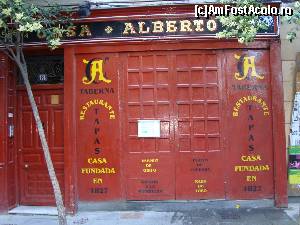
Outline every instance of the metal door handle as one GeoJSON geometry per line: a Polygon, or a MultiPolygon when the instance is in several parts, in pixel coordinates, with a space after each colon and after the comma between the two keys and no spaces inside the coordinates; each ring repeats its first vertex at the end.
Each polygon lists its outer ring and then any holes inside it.
{"type": "Polygon", "coordinates": [[[29,168],[29,165],[27,164],[24,165],[25,168],[29,168]]]}

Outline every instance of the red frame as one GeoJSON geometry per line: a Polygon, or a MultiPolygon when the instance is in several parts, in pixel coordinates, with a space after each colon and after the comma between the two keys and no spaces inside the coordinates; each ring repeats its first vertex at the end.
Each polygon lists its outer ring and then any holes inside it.
{"type": "Polygon", "coordinates": [[[0,78],[0,119],[1,123],[0,130],[0,186],[1,191],[0,198],[0,212],[3,211],[7,211],[9,206],[8,205],[8,197],[7,182],[8,184],[7,175],[7,121],[7,117],[6,117],[8,109],[7,108],[7,95],[8,89],[7,91],[8,61],[8,57],[5,55],[0,53],[0,68],[1,73],[0,78]]]}
{"type": "Polygon", "coordinates": [[[285,121],[284,117],[283,94],[283,79],[281,70],[281,66],[280,41],[275,40],[270,43],[270,55],[271,85],[272,91],[273,129],[274,163],[275,170],[274,168],[275,200],[275,206],[280,207],[288,207],[287,186],[287,162],[286,155],[287,157],[285,134],[285,130],[284,125],[285,121]],[[275,144],[275,139],[277,141],[275,144]]]}
{"type": "Polygon", "coordinates": [[[76,155],[76,142],[73,140],[76,140],[76,127],[71,125],[75,123],[75,113],[76,99],[72,97],[75,91],[76,86],[76,80],[69,76],[76,73],[76,70],[74,48],[68,47],[64,49],[64,65],[66,75],[64,79],[65,84],[70,84],[69,86],[64,84],[64,102],[68,102],[71,104],[65,104],[64,113],[65,122],[64,127],[65,153],[65,188],[65,204],[68,212],[73,213],[77,212],[77,206],[76,167],[74,162],[77,162],[76,155]],[[67,101],[72,98],[71,102],[67,101]]]}

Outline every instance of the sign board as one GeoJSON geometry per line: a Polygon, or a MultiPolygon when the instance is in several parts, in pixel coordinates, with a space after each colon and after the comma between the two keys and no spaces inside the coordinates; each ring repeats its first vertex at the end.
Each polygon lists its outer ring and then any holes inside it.
{"type": "Polygon", "coordinates": [[[290,184],[300,184],[300,147],[298,146],[290,146],[289,149],[289,163],[288,167],[289,181],[290,184]]]}
{"type": "Polygon", "coordinates": [[[160,120],[138,120],[138,137],[160,137],[160,120]]]}
{"type": "MultiPolygon", "coordinates": [[[[223,30],[221,24],[217,19],[213,18],[205,19],[207,18],[198,18],[194,17],[172,18],[165,18],[133,20],[107,21],[101,21],[80,23],[76,23],[70,26],[66,27],[66,37],[64,37],[63,42],[72,40],[93,39],[125,38],[132,37],[138,38],[143,37],[162,37],[184,35],[203,37],[211,36],[215,37],[217,33],[223,30]]],[[[277,21],[277,17],[265,16],[260,18],[268,24],[268,29],[262,31],[258,31],[258,35],[277,35],[277,29],[275,25],[277,21]]],[[[29,37],[25,39],[25,42],[45,42],[45,35],[42,31],[38,33],[29,34],[29,37]]]]}
{"type": "Polygon", "coordinates": [[[289,177],[289,184],[300,184],[300,175],[299,170],[297,170],[289,169],[289,173],[288,171],[289,177]]]}
{"type": "Polygon", "coordinates": [[[300,142],[300,92],[296,92],[295,96],[293,109],[292,114],[292,118],[290,132],[289,137],[290,137],[289,158],[289,172],[288,170],[289,178],[289,183],[292,184],[300,184],[300,146],[299,148],[300,142]]]}

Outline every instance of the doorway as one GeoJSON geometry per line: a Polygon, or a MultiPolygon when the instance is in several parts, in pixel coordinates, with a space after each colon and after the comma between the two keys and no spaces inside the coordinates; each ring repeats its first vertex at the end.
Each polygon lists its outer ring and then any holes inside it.
{"type": "MultiPolygon", "coordinates": [[[[62,193],[64,193],[64,112],[63,69],[63,56],[33,56],[27,58],[28,66],[29,79],[32,85],[33,92],[45,132],[56,174],[59,181],[62,193]]],[[[28,98],[26,89],[20,84],[17,89],[17,133],[18,139],[17,143],[18,161],[18,169],[19,205],[55,205],[53,190],[46,165],[36,124],[28,98]]],[[[18,83],[22,84],[21,78],[18,83]]]]}
{"type": "Polygon", "coordinates": [[[225,199],[224,174],[222,163],[224,156],[222,121],[222,101],[223,95],[220,57],[217,51],[186,50],[186,51],[142,52],[124,54],[125,70],[126,77],[124,85],[125,101],[126,102],[124,131],[126,143],[124,170],[126,174],[126,196],[127,200],[208,199],[225,199]],[[160,138],[141,138],[137,136],[138,120],[160,120],[160,138]]]}

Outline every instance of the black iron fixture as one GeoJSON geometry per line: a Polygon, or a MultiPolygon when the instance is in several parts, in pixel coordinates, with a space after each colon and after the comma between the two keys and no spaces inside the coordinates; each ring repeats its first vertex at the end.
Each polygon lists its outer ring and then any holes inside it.
{"type": "Polygon", "coordinates": [[[92,3],[88,2],[83,3],[85,4],[79,5],[78,13],[79,17],[86,17],[90,15],[91,13],[91,4],[92,3]]]}

